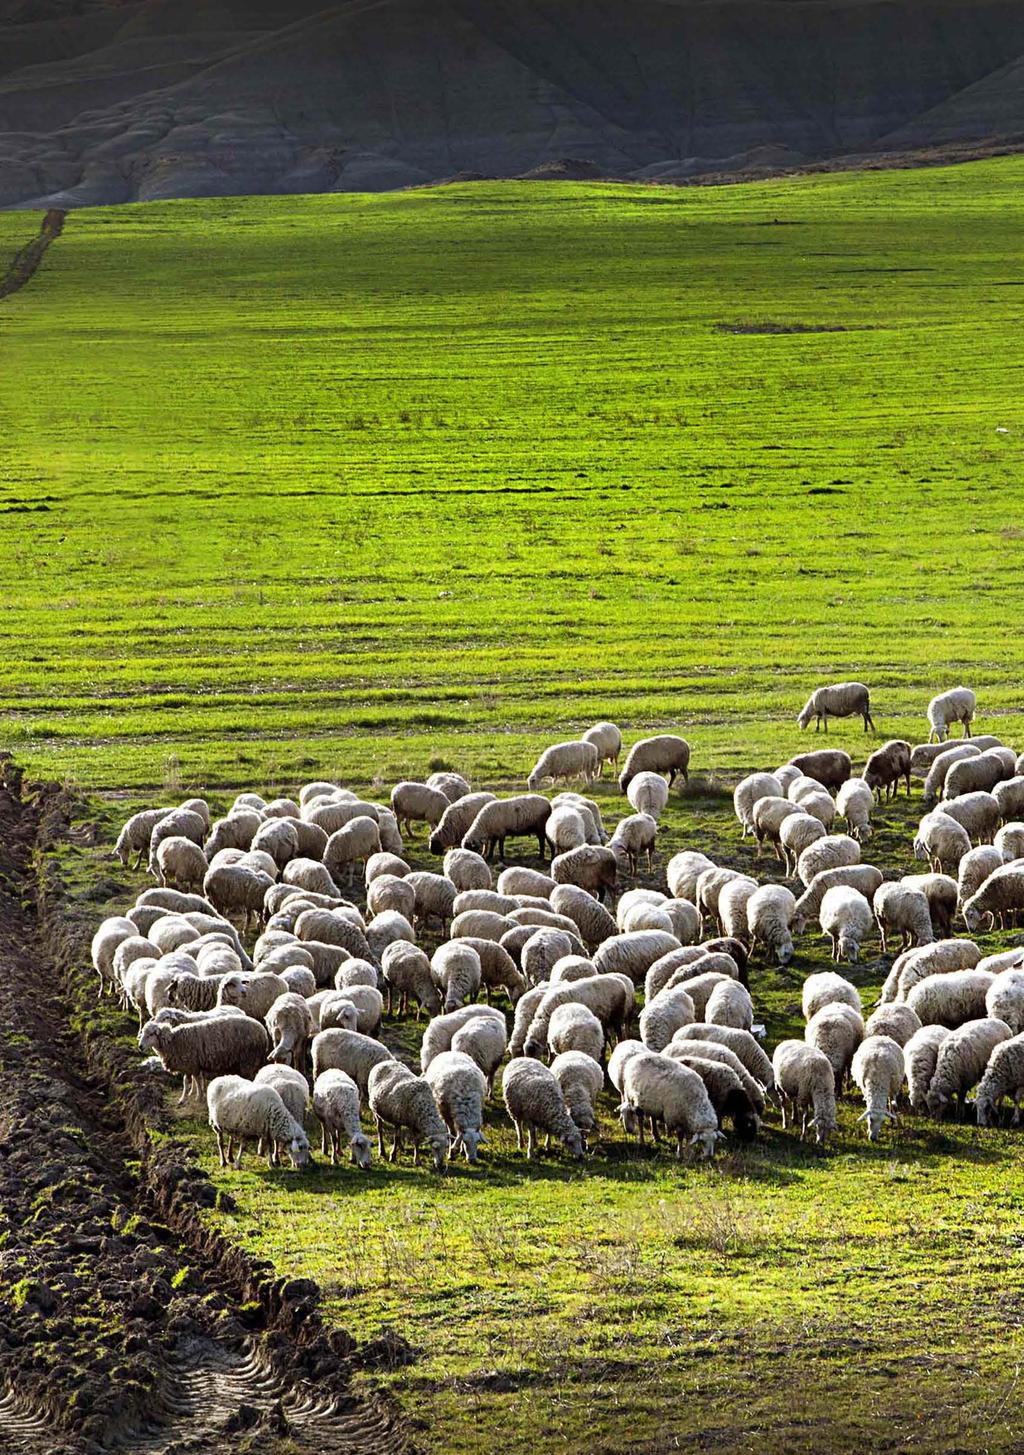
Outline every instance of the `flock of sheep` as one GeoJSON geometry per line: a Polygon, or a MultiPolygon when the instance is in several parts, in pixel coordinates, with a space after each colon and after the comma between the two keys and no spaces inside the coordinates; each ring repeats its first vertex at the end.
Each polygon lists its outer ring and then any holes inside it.
{"type": "MultiPolygon", "coordinates": [[[[322,1153],[369,1167],[372,1150],[363,1115],[373,1115],[379,1153],[427,1147],[438,1170],[455,1154],[476,1162],[499,1069],[504,1106],[529,1157],[541,1136],[581,1158],[597,1130],[599,1098],[611,1087],[626,1134],[660,1133],[709,1157],[724,1135],[753,1140],[771,1100],[824,1143],[836,1128],[836,1098],[853,1078],[873,1141],[906,1094],[912,1109],[940,1117],[974,1090],[978,1123],[991,1124],[1024,1094],[1024,948],[987,956],[953,929],[958,915],[971,932],[1009,924],[1024,910],[1024,761],[991,737],[969,738],[975,695],[960,687],[929,704],[929,743],[888,742],[870,755],[860,776],[844,751],[821,749],[741,780],[733,796],[741,836],[772,852],[801,892],[716,863],[696,849],[678,853],[665,865],[665,891],[618,887],[654,850],[658,821],[676,776],[687,779],[690,747],[671,733],[634,743],[618,781],[632,809],[608,836],[598,804],[581,792],[539,793],[545,783],[581,778],[585,787],[621,756],[621,732],[609,722],[545,751],[528,777],[529,792],[500,799],[450,771],[395,786],[385,806],[329,782],[306,783],[295,800],[243,793],[215,823],[204,799],[134,813],[116,841],[122,864],[146,862],[158,885],[144,890],[128,913],[103,920],[91,945],[100,987],[139,1015],[139,1046],[182,1082],[182,1100],[203,1092],[224,1165],[252,1142],[277,1166],[284,1148],[298,1167],[309,1161],[308,1111],[319,1121],[322,1153]],[[869,936],[898,949],[875,1012],[866,1018],[858,989],[836,971],[809,975],[803,984],[804,1040],[784,1040],[768,1059],[750,988],[758,958],[787,965],[797,937],[814,924],[830,939],[834,961],[856,961],[869,936]],[[913,848],[930,872],[893,879],[862,859],[877,803],[922,776],[925,809],[913,848]],[[427,1018],[416,1069],[406,1064],[380,1039],[384,1015],[427,1018]],[[413,870],[403,846],[421,823],[442,872],[413,870]],[[543,866],[491,868],[511,840],[535,840],[543,866]],[[963,723],[964,740],[946,743],[952,722],[963,723]]],[[[848,682],[814,692],[798,722],[858,714],[872,727],[868,689],[848,682]]]]}

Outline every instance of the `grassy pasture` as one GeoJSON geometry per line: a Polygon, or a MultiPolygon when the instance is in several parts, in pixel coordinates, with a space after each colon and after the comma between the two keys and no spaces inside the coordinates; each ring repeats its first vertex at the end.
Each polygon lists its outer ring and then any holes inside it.
{"type": "MultiPolygon", "coordinates": [[[[875,686],[880,731],[920,738],[927,696],[963,677],[980,688],[982,719],[1019,709],[1018,579],[1024,507],[1021,489],[1022,159],[1010,158],[951,169],[809,178],[717,189],[515,184],[460,186],[381,196],[209,200],[76,212],[30,285],[0,307],[0,588],[3,598],[0,735],[34,766],[99,786],[292,781],[313,770],[391,779],[440,755],[489,780],[520,780],[539,742],[606,715],[633,729],[681,724],[702,764],[737,766],[789,756],[804,691],[821,677],[864,676],[875,686]]],[[[10,253],[38,226],[35,216],[0,215],[0,250],[10,253]]]]}

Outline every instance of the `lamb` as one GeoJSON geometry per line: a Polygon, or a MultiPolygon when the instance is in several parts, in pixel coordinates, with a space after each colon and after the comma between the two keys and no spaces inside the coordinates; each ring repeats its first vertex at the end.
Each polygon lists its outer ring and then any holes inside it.
{"type": "Polygon", "coordinates": [[[789,762],[800,772],[818,781],[828,791],[837,791],[852,774],[852,761],[849,755],[841,750],[827,749],[794,756],[789,762]]]}
{"type": "Polygon", "coordinates": [[[467,832],[484,806],[498,801],[495,794],[488,792],[474,792],[460,798],[448,806],[439,822],[429,836],[428,845],[431,854],[442,854],[447,850],[460,847],[467,832]]]}
{"type": "Polygon", "coordinates": [[[809,1020],[826,1005],[835,1004],[845,1004],[851,1007],[860,1015],[862,1010],[860,995],[855,986],[848,980],[834,972],[819,972],[806,977],[802,991],[802,1010],[805,1020],[809,1020]]]}
{"type": "Polygon", "coordinates": [[[161,840],[156,851],[157,876],[162,886],[170,885],[187,890],[201,888],[207,871],[207,860],[201,847],[193,841],[182,836],[171,836],[161,840]]]}
{"type": "Polygon", "coordinates": [[[724,884],[718,895],[718,913],[721,925],[725,933],[746,943],[748,942],[748,915],[747,911],[749,900],[758,888],[757,880],[742,875],[724,884]]]}
{"type": "Polygon", "coordinates": [[[395,941],[384,950],[381,960],[386,993],[388,1014],[393,1014],[396,1010],[403,1015],[408,1013],[410,997],[417,1002],[417,1021],[425,1009],[429,1017],[442,1011],[442,997],[432,975],[430,962],[424,951],[403,941],[395,941]]]}
{"type": "Polygon", "coordinates": [[[601,1022],[587,1006],[577,1003],[569,1002],[556,1007],[549,1020],[547,1037],[548,1049],[553,1056],[572,1050],[583,1052],[597,1062],[603,1062],[605,1039],[601,1022]]]}
{"type": "Polygon", "coordinates": [[[784,1040],[776,1048],[773,1058],[773,1074],[782,1112],[783,1129],[787,1124],[787,1109],[791,1120],[798,1112],[802,1112],[801,1137],[805,1136],[809,1125],[814,1128],[817,1143],[824,1145],[837,1128],[834,1072],[828,1058],[817,1048],[795,1040],[784,1040]]]}
{"type": "Polygon", "coordinates": [[[348,1141],[352,1163],[364,1171],[371,1166],[371,1143],[360,1125],[360,1090],[351,1077],[341,1070],[329,1069],[322,1072],[315,1082],[313,1093],[314,1111],[321,1125],[323,1155],[330,1151],[332,1165],[336,1165],[341,1155],[343,1139],[348,1141]]]}
{"type": "Polygon", "coordinates": [[[279,1161],[278,1144],[286,1144],[293,1164],[297,1169],[308,1165],[310,1159],[308,1139],[301,1125],[293,1118],[276,1090],[236,1075],[219,1075],[210,1082],[207,1093],[209,1123],[216,1133],[221,1166],[229,1165],[235,1141],[238,1145],[235,1167],[240,1168],[246,1139],[266,1145],[269,1167],[275,1167],[279,1161]]]}
{"type": "Polygon", "coordinates": [[[933,872],[940,873],[956,872],[961,860],[971,849],[971,841],[967,832],[960,823],[943,811],[936,810],[925,815],[920,822],[913,846],[915,858],[928,860],[933,872]]]}
{"type": "Polygon", "coordinates": [[[934,696],[928,704],[927,715],[930,730],[928,741],[942,742],[946,739],[949,727],[958,722],[963,724],[964,737],[971,737],[971,726],[976,710],[976,695],[972,690],[964,687],[958,687],[934,696]]]}
{"type": "Polygon", "coordinates": [[[452,1036],[450,1049],[468,1055],[480,1069],[485,1078],[488,1096],[493,1093],[495,1075],[507,1048],[507,1031],[503,1020],[491,1015],[476,1015],[465,1021],[452,1036]]]}
{"type": "Polygon", "coordinates": [[[1018,859],[1024,858],[1024,823],[1013,821],[1006,823],[999,829],[994,838],[993,845],[998,851],[1002,862],[1008,863],[1018,859]]]}
{"type": "Polygon", "coordinates": [[[436,984],[445,992],[444,1008],[446,1012],[455,1010],[467,1000],[474,999],[479,992],[481,981],[480,959],[476,952],[463,941],[455,940],[442,945],[435,951],[431,961],[431,971],[436,984]]]}
{"type": "Polygon", "coordinates": [[[632,777],[626,790],[626,795],[636,814],[645,815],[657,821],[668,803],[669,787],[664,778],[658,773],[643,771],[632,777]]]}
{"type": "Polygon", "coordinates": [[[442,1172],[446,1165],[449,1149],[449,1135],[438,1109],[429,1083],[422,1077],[417,1077],[406,1067],[392,1060],[374,1066],[368,1077],[368,1103],[377,1123],[379,1155],[384,1156],[384,1126],[393,1127],[393,1141],[388,1161],[394,1162],[401,1145],[402,1131],[411,1133],[414,1166],[418,1163],[419,1145],[425,1141],[430,1147],[435,1171],[442,1172]]]}
{"type": "Polygon", "coordinates": [[[576,925],[579,936],[589,949],[594,949],[616,932],[615,922],[606,908],[592,895],[575,885],[559,884],[553,890],[550,900],[553,909],[568,918],[576,925]]]}
{"type": "Polygon", "coordinates": [[[813,716],[817,732],[823,723],[827,734],[829,717],[844,718],[858,715],[862,717],[865,731],[874,730],[874,724],[870,712],[870,691],[864,684],[855,682],[845,682],[819,687],[813,692],[797,718],[800,729],[805,730],[813,716]]]}
{"type": "Polygon", "coordinates": [[[588,979],[549,985],[538,1002],[526,1036],[523,1049],[527,1057],[541,1057],[547,1045],[549,1022],[556,1009],[563,1004],[577,1003],[585,1006],[593,1012],[607,1032],[613,1032],[618,1039],[624,1034],[634,1009],[634,996],[632,984],[626,975],[610,973],[596,975],[588,979]]]}
{"type": "Polygon", "coordinates": [[[601,901],[615,889],[618,865],[616,855],[610,848],[594,845],[586,845],[555,857],[551,863],[552,876],[557,884],[572,884],[589,892],[601,901]]]}
{"type": "Polygon", "coordinates": [[[805,1042],[819,1050],[826,1056],[833,1070],[836,1096],[840,1094],[855,1052],[864,1035],[864,1024],[859,1014],[848,1004],[834,1002],[824,1006],[811,1017],[805,1028],[805,1042]]]}
{"type": "Polygon", "coordinates": [[[916,1012],[904,1003],[896,1002],[879,1006],[869,1018],[865,1027],[865,1035],[885,1035],[902,1047],[906,1045],[912,1037],[921,1027],[921,1022],[916,1012]]]}
{"type": "Polygon", "coordinates": [[[552,745],[541,754],[527,780],[527,787],[533,794],[545,780],[555,781],[582,778],[587,784],[598,776],[600,765],[598,750],[593,742],[576,740],[552,745]]]}
{"type": "Polygon", "coordinates": [[[277,1063],[288,1065],[299,1071],[305,1067],[308,1047],[314,1033],[313,1019],[306,1000],[300,995],[288,991],[274,1000],[264,1019],[272,1041],[271,1060],[277,1063]]]}
{"type": "Polygon", "coordinates": [[[722,1139],[717,1116],[702,1079],[690,1068],[659,1053],[643,1051],[630,1056],[622,1069],[622,1100],[620,1111],[626,1133],[636,1132],[641,1143],[643,1139],[643,1117],[649,1117],[657,1141],[657,1125],[663,1124],[668,1135],[676,1138],[676,1157],[681,1158],[687,1142],[696,1148],[699,1156],[713,1157],[717,1142],[722,1139]]]}
{"type": "Polygon", "coordinates": [[[992,841],[999,823],[998,805],[992,794],[986,791],[977,791],[944,801],[941,812],[960,824],[973,842],[979,844],[992,841]]]}
{"type": "Polygon", "coordinates": [[[694,1022],[695,1010],[692,998],[681,984],[660,993],[646,1003],[640,1015],[639,1022],[640,1036],[645,1046],[652,1051],[663,1051],[678,1030],[694,1022]]]}
{"type": "Polygon", "coordinates": [[[757,889],[747,901],[747,923],[751,957],[758,948],[782,965],[788,964],[794,952],[790,926],[795,911],[796,899],[790,891],[782,885],[766,884],[757,889]]]}
{"type": "Polygon", "coordinates": [[[603,942],[593,957],[596,970],[600,973],[619,973],[629,976],[636,986],[642,984],[647,970],[657,960],[672,950],[681,948],[676,937],[663,931],[651,930],[614,935],[603,942]]]}
{"type": "Polygon", "coordinates": [[[349,1029],[330,1029],[318,1033],[311,1044],[314,1084],[324,1070],[333,1069],[343,1070],[356,1082],[361,1096],[365,1098],[370,1072],[381,1061],[394,1059],[390,1050],[373,1038],[349,1029]]]}
{"type": "Polygon", "coordinates": [[[346,870],[349,886],[354,882],[356,867],[361,864],[364,868],[369,857],[383,849],[379,823],[369,816],[360,814],[352,817],[338,829],[331,833],[324,851],[324,864],[328,872],[337,883],[341,883],[341,872],[346,870]]]}
{"type": "Polygon", "coordinates": [[[967,1092],[980,1082],[995,1047],[1011,1038],[1010,1028],[1003,1021],[987,1017],[966,1021],[951,1031],[939,1047],[935,1071],[928,1088],[926,1103],[929,1114],[941,1121],[953,1100],[958,1098],[961,1120],[966,1104],[967,1092]]]}
{"type": "Polygon", "coordinates": [[[998,1125],[1002,1101],[1007,1096],[1011,1097],[1013,1104],[1012,1126],[1018,1126],[1020,1119],[1020,1102],[1024,1092],[1024,1039],[1019,1032],[1012,1037],[998,1044],[992,1052],[978,1087],[975,1100],[978,1125],[984,1127],[998,1125]]]}
{"type": "Polygon", "coordinates": [[[1020,860],[1002,865],[992,873],[981,886],[963,905],[963,916],[968,929],[976,932],[984,925],[997,925],[1001,928],[1011,927],[1016,917],[1024,910],[1024,864],[1020,860]]]}
{"type": "Polygon", "coordinates": [[[482,1127],[486,1084],[484,1075],[473,1059],[457,1050],[450,1050],[440,1054],[432,1060],[423,1078],[431,1089],[438,1109],[451,1137],[451,1151],[453,1155],[462,1150],[470,1164],[477,1163],[479,1147],[487,1142],[482,1127]]]}
{"type": "Polygon", "coordinates": [[[703,1016],[707,1022],[750,1031],[753,1025],[753,1004],[748,990],[738,981],[726,979],[714,986],[704,1005],[703,1016]]]}
{"type": "Polygon", "coordinates": [[[821,819],[801,808],[798,812],[784,818],[779,831],[778,837],[783,853],[783,859],[787,874],[796,874],[800,855],[812,844],[826,836],[826,828],[821,819]]]}
{"type": "Polygon", "coordinates": [[[934,937],[928,901],[922,892],[899,883],[889,882],[881,885],[874,895],[872,903],[881,941],[882,954],[886,954],[888,937],[895,932],[901,936],[901,949],[908,949],[910,945],[921,946],[934,942],[934,937]]]}
{"type": "Polygon", "coordinates": [[[632,780],[641,772],[648,771],[667,776],[668,784],[671,789],[677,775],[681,776],[684,782],[688,782],[688,768],[691,748],[686,740],[676,735],[664,734],[640,740],[631,748],[619,780],[619,790],[625,795],[632,780]]]}
{"type": "Polygon", "coordinates": [[[889,740],[869,756],[864,769],[863,780],[875,793],[883,791],[886,801],[897,795],[901,778],[905,780],[907,796],[910,797],[910,786],[912,755],[911,745],[904,740],[889,740]]]}
{"type": "MultiPolygon", "coordinates": [[[[289,1112],[299,1125],[303,1125],[310,1095],[309,1083],[301,1072],[287,1066],[274,1064],[265,1066],[258,1071],[254,1079],[255,1085],[268,1085],[277,1091],[289,1112]]],[[[264,1152],[262,1145],[257,1151],[264,1152]]]]}
{"type": "Polygon", "coordinates": [[[852,1076],[864,1098],[866,1109],[861,1118],[866,1121],[869,1141],[877,1141],[885,1121],[896,1119],[894,1107],[902,1085],[905,1067],[904,1056],[901,1046],[886,1034],[871,1034],[862,1041],[853,1059],[852,1076]]]}
{"type": "Polygon", "coordinates": [[[580,1133],[585,1148],[588,1137],[597,1129],[596,1100],[603,1086],[604,1074],[599,1064],[583,1051],[568,1050],[556,1056],[550,1066],[551,1073],[560,1087],[570,1116],[580,1133]]]}
{"type": "Polygon", "coordinates": [[[872,908],[865,896],[857,890],[847,886],[836,886],[825,892],[820,911],[821,931],[831,939],[832,959],[837,962],[844,958],[851,963],[857,962],[862,944],[875,925],[872,908]]]}
{"type": "Polygon", "coordinates": [[[504,860],[505,842],[510,837],[536,836],[538,844],[538,853],[543,861],[545,850],[545,827],[551,808],[548,799],[538,794],[531,793],[503,800],[495,800],[483,806],[463,837],[461,846],[482,854],[488,860],[493,859],[496,852],[499,860],[504,860]]]}
{"type": "Polygon", "coordinates": [[[582,740],[591,744],[596,748],[598,756],[598,767],[597,776],[601,777],[604,762],[617,765],[622,746],[621,730],[612,722],[600,721],[583,733],[582,740]]]}
{"type": "Polygon", "coordinates": [[[493,881],[490,868],[481,855],[459,847],[455,847],[446,851],[443,862],[443,875],[453,883],[459,893],[491,890],[493,881]]]}
{"type": "Polygon", "coordinates": [[[784,797],[777,798],[767,797],[757,801],[752,811],[752,821],[756,843],[755,855],[759,855],[765,842],[771,842],[775,848],[776,856],[781,859],[780,842],[781,828],[786,819],[792,816],[804,814],[799,805],[784,797]]]}
{"type": "Polygon", "coordinates": [[[997,782],[991,791],[997,803],[1001,820],[1007,822],[1021,819],[1024,815],[1024,775],[1017,774],[997,782]]]}
{"type": "Polygon", "coordinates": [[[979,791],[989,793],[999,783],[1013,776],[1013,760],[1007,761],[1003,755],[1006,750],[994,749],[955,762],[949,767],[943,787],[943,798],[952,799],[979,791]]]}
{"type": "Polygon", "coordinates": [[[822,871],[814,876],[803,894],[797,901],[792,924],[793,933],[803,933],[809,919],[820,916],[820,906],[828,890],[839,885],[855,889],[870,899],[883,881],[882,873],[872,865],[855,864],[822,871]]]}
{"type": "Polygon", "coordinates": [[[140,1051],[155,1051],[166,1071],[183,1077],[183,1088],[178,1105],[183,1103],[190,1088],[200,1091],[208,1079],[221,1075],[235,1073],[251,1078],[265,1061],[270,1049],[269,1037],[263,1024],[249,1018],[212,1016],[208,1019],[173,1026],[153,1020],[148,1021],[139,1034],[138,1043],[140,1051]]]}
{"type": "Polygon", "coordinates": [[[864,778],[854,778],[848,779],[839,791],[836,801],[837,814],[845,819],[851,837],[862,843],[871,836],[872,830],[870,820],[872,809],[874,805],[874,792],[864,778]]]}
{"type": "Polygon", "coordinates": [[[648,873],[653,872],[653,857],[657,828],[657,819],[647,812],[639,812],[625,817],[617,824],[609,846],[621,864],[624,859],[631,875],[638,874],[641,856],[646,856],[648,873]]]}
{"type": "Polygon", "coordinates": [[[557,1137],[576,1159],[582,1158],[584,1149],[581,1132],[571,1117],[561,1086],[551,1071],[539,1062],[527,1057],[517,1057],[508,1062],[503,1075],[503,1097],[507,1112],[515,1125],[518,1149],[523,1151],[523,1131],[527,1134],[526,1155],[531,1160],[535,1152],[537,1133],[545,1133],[549,1145],[551,1136],[557,1137]]]}
{"type": "Polygon", "coordinates": [[[985,1005],[988,1017],[1000,1020],[1008,1025],[1013,1035],[1019,1035],[1024,1029],[1024,971],[1010,970],[997,974],[986,995],[985,1005]]]}
{"type": "Polygon", "coordinates": [[[984,1017],[986,1013],[986,997],[995,976],[977,969],[933,974],[912,987],[906,997],[906,1002],[917,1014],[923,1025],[940,1024],[954,1029],[969,1021],[984,1017]]]}
{"type": "Polygon", "coordinates": [[[399,829],[411,835],[413,822],[426,822],[431,830],[436,829],[450,805],[449,798],[439,789],[417,781],[404,781],[397,784],[392,790],[390,798],[391,808],[398,822],[399,829]]]}
{"type": "Polygon", "coordinates": [[[690,1041],[707,1042],[720,1045],[736,1058],[745,1072],[763,1089],[771,1090],[774,1084],[771,1061],[750,1031],[733,1027],[703,1022],[695,1022],[677,1029],[669,1045],[669,1050],[674,1045],[682,1045],[690,1041]]]}
{"type": "Polygon", "coordinates": [[[430,1021],[421,1040],[420,1053],[420,1071],[426,1070],[434,1056],[451,1048],[452,1040],[457,1031],[476,1017],[486,1017],[497,1019],[504,1028],[505,1020],[503,1013],[496,1008],[475,1004],[470,1004],[436,1017],[430,1021]]]}
{"type": "Polygon", "coordinates": [[[746,776],[734,789],[733,798],[734,810],[741,827],[741,839],[749,834],[753,835],[754,829],[752,813],[754,806],[759,799],[766,797],[781,798],[785,796],[781,785],[775,775],[763,772],[758,772],[746,776]]]}
{"type": "Polygon", "coordinates": [[[846,835],[829,835],[811,844],[800,854],[797,864],[798,875],[805,888],[809,887],[815,876],[827,870],[858,864],[860,857],[860,847],[856,840],[846,835]]]}

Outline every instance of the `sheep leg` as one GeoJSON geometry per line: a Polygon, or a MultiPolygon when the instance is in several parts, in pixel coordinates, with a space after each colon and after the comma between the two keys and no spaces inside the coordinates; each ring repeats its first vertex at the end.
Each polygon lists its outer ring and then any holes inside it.
{"type": "Polygon", "coordinates": [[[527,1150],[526,1152],[527,1160],[532,1160],[536,1149],[535,1129],[531,1122],[527,1127],[527,1150]]]}
{"type": "Polygon", "coordinates": [[[327,1141],[328,1137],[328,1130],[326,1121],[320,1120],[321,1134],[321,1154],[326,1156],[328,1149],[327,1141]]]}
{"type": "Polygon", "coordinates": [[[393,1144],[389,1153],[388,1160],[393,1163],[396,1159],[397,1154],[400,1149],[401,1135],[400,1127],[396,1125],[395,1130],[393,1144]]]}
{"type": "Polygon", "coordinates": [[[385,1150],[382,1119],[376,1115],[376,1119],[378,1138],[378,1155],[383,1158],[385,1150]]]}
{"type": "Polygon", "coordinates": [[[652,1139],[655,1145],[660,1145],[660,1136],[657,1121],[653,1115],[650,1118],[650,1124],[652,1139]]]}
{"type": "Polygon", "coordinates": [[[178,1100],[177,1105],[181,1106],[187,1099],[190,1079],[190,1076],[184,1075],[182,1083],[182,1093],[178,1100]]]}
{"type": "Polygon", "coordinates": [[[222,1130],[217,1126],[215,1130],[217,1141],[220,1165],[223,1169],[227,1164],[225,1156],[224,1136],[222,1130]]]}
{"type": "Polygon", "coordinates": [[[785,1130],[787,1126],[787,1104],[785,1096],[780,1093],[779,1103],[781,1114],[782,1129],[785,1130]]]}
{"type": "Polygon", "coordinates": [[[244,1136],[238,1136],[238,1147],[235,1162],[235,1167],[237,1171],[241,1168],[245,1142],[244,1136]]]}

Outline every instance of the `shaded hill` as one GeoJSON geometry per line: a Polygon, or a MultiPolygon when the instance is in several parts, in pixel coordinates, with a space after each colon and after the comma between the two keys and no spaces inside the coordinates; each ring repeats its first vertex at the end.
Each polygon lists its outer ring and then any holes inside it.
{"type": "Polygon", "coordinates": [[[349,0],[324,7],[301,0],[127,0],[120,4],[62,0],[20,0],[0,5],[0,206],[43,202],[70,205],[176,196],[388,188],[468,175],[603,175],[676,179],[709,172],[767,169],[888,148],[921,148],[1024,137],[1024,7],[1016,0],[704,0],[349,0]]]}

